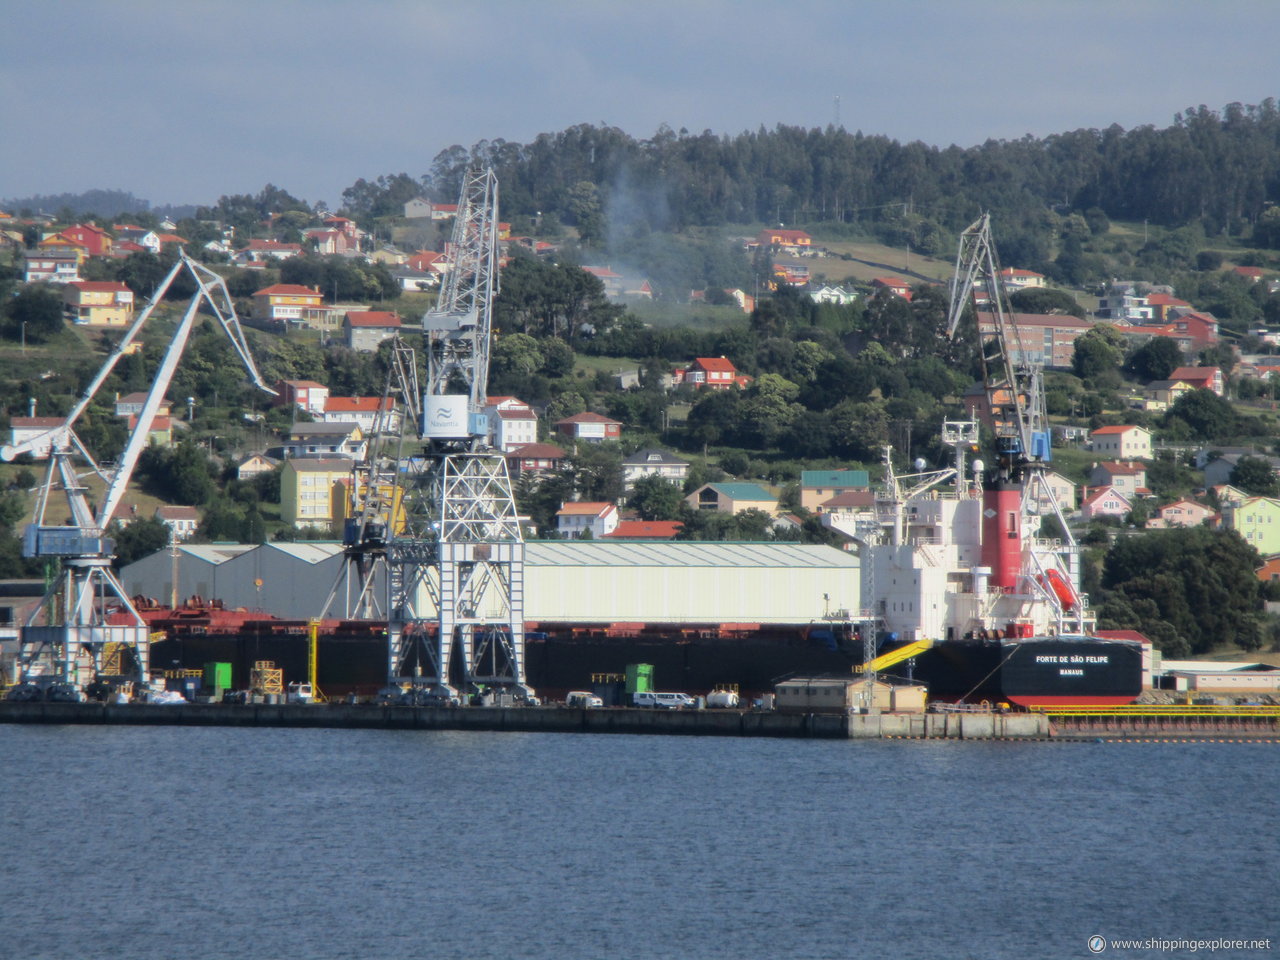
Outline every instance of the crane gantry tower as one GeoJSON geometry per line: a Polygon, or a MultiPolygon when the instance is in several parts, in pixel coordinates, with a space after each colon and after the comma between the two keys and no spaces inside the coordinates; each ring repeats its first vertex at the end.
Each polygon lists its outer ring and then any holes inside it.
{"type": "Polygon", "coordinates": [[[493,299],[498,291],[498,183],[492,169],[470,170],[465,173],[450,245],[452,260],[437,306],[423,317],[427,380],[422,400],[419,434],[425,445],[422,456],[401,462],[404,524],[388,536],[388,683],[411,686],[422,695],[453,697],[458,691],[451,679],[460,676],[469,693],[479,685],[503,687],[518,695],[532,694],[526,683],[524,649],[524,541],[504,457],[488,445],[484,408],[487,392],[493,299]]]}
{"type": "Polygon", "coordinates": [[[1043,367],[1022,344],[1002,278],[988,214],[984,214],[961,234],[948,317],[948,335],[953,337],[968,307],[972,306],[977,321],[977,295],[984,293],[990,315],[987,325],[978,323],[983,384],[991,426],[995,436],[995,468],[986,472],[983,493],[982,560],[991,571],[991,586],[1011,597],[1024,596],[1046,601],[1056,610],[1059,630],[1085,631],[1087,614],[1079,585],[1079,552],[1046,475],[1051,458],[1050,434],[1043,401],[1043,367]],[[1062,538],[1046,539],[1037,536],[1044,504],[1058,519],[1062,538]]]}
{"type": "Polygon", "coordinates": [[[114,544],[106,533],[127,487],[202,305],[218,320],[255,384],[268,393],[275,393],[263,381],[254,364],[223,277],[182,253],[61,424],[20,444],[0,447],[0,457],[6,461],[48,444],[50,451],[44,479],[38,493],[33,522],[23,532],[23,556],[61,561],[61,572],[21,629],[19,641],[19,679],[33,695],[78,699],[89,672],[99,678],[107,649],[116,645],[131,658],[131,679],[145,685],[149,678],[149,632],[111,567],[114,544]],[[177,276],[186,270],[197,288],[172,336],[123,452],[113,470],[103,470],[76,436],[74,426],[119,361],[136,346],[136,338],[177,276]],[[78,455],[106,487],[97,507],[90,503],[91,488],[72,462],[78,455]],[[68,521],[58,525],[46,521],[59,492],[64,496],[68,521]]]}

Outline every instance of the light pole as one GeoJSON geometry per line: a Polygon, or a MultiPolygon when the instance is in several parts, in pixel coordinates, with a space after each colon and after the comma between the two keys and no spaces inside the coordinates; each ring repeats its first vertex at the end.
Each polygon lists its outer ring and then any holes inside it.
{"type": "Polygon", "coordinates": [[[28,321],[24,320],[21,323],[21,352],[25,355],[25,329],[28,321]]]}

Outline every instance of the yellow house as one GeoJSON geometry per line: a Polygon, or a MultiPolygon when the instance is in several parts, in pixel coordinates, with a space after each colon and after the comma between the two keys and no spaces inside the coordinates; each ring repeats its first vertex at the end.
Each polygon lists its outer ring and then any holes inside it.
{"type": "Polygon", "coordinates": [[[353,464],[351,460],[294,458],[286,460],[281,474],[281,518],[297,527],[328,527],[343,518],[346,484],[350,477],[353,464]]]}
{"type": "Polygon", "coordinates": [[[1280,553],[1280,500],[1263,497],[1252,497],[1239,502],[1222,503],[1221,527],[1237,531],[1262,557],[1280,553]]]}
{"type": "Polygon", "coordinates": [[[1174,404],[1179,397],[1195,388],[1184,380],[1162,380],[1149,383],[1144,390],[1144,406],[1146,410],[1157,411],[1166,410],[1174,404]]]}
{"type": "Polygon", "coordinates": [[[253,319],[285,325],[324,326],[333,312],[324,304],[321,292],[312,288],[295,284],[276,284],[253,293],[253,319]]]}
{"type": "Polygon", "coordinates": [[[707,483],[685,497],[685,503],[697,510],[712,510],[725,513],[737,514],[749,509],[759,509],[773,516],[778,510],[778,497],[758,484],[741,482],[707,483]]]}
{"type": "Polygon", "coordinates": [[[134,294],[125,284],[112,281],[75,281],[65,284],[64,299],[64,314],[68,320],[78,324],[114,327],[123,327],[132,322],[134,313],[134,294]]]}

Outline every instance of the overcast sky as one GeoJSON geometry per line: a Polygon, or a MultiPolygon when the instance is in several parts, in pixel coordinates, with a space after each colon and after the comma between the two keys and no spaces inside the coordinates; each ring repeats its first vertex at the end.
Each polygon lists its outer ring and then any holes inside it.
{"type": "Polygon", "coordinates": [[[1118,124],[1167,126],[1179,110],[1280,97],[1279,0],[646,0],[61,0],[0,0],[0,199],[101,188],[127,190],[154,203],[212,203],[222,194],[255,193],[269,182],[307,200],[337,203],[355,179],[401,172],[422,176],[440,150],[489,138],[520,142],[579,123],[608,124],[644,140],[660,127],[731,134],[780,124],[819,127],[838,121],[847,129],[946,146],[1118,124]]]}

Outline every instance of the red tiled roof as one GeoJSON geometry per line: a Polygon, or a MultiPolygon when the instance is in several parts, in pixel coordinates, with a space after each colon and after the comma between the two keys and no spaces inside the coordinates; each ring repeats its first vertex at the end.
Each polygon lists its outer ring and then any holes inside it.
{"type": "Polygon", "coordinates": [[[509,459],[563,459],[566,455],[564,450],[556,445],[543,443],[532,443],[515,447],[505,455],[509,459]]]}
{"type": "Polygon", "coordinates": [[[10,419],[11,427],[15,429],[47,429],[64,425],[65,419],[57,417],[41,417],[14,417],[10,419]]]}
{"type": "Polygon", "coordinates": [[[557,513],[558,516],[603,516],[616,509],[613,503],[605,502],[594,502],[580,501],[578,502],[565,502],[557,513]]]}
{"type": "Polygon", "coordinates": [[[583,412],[557,421],[556,425],[579,423],[595,423],[616,424],[620,426],[621,422],[617,421],[594,412],[583,412]]]}
{"type": "Polygon", "coordinates": [[[627,539],[673,539],[683,527],[683,523],[678,521],[658,521],[624,520],[619,522],[617,528],[606,536],[610,538],[627,539]]]}
{"type": "Polygon", "coordinates": [[[700,357],[693,360],[695,365],[708,372],[717,372],[736,373],[736,369],[732,362],[723,357],[715,358],[708,358],[700,357]]]}
{"type": "Polygon", "coordinates": [[[1098,466],[1113,476],[1135,476],[1145,472],[1145,466],[1128,463],[1112,462],[1104,462],[1098,466]]]}
{"type": "Polygon", "coordinates": [[[1092,431],[1092,435],[1109,435],[1120,434],[1124,432],[1138,428],[1132,425],[1119,425],[1117,426],[1105,426],[1092,431]]]}
{"type": "Polygon", "coordinates": [[[66,285],[85,292],[129,292],[129,288],[123,283],[114,281],[72,281],[66,285]]]}
{"type": "Polygon", "coordinates": [[[351,311],[346,314],[346,319],[349,324],[354,327],[400,327],[402,322],[398,314],[391,311],[351,311]]]}
{"type": "Polygon", "coordinates": [[[320,291],[305,286],[294,284],[276,284],[256,291],[253,296],[273,295],[288,296],[310,296],[317,297],[321,296],[320,291]]]}
{"type": "Polygon", "coordinates": [[[324,413],[331,413],[366,412],[374,413],[380,409],[393,410],[395,405],[395,398],[385,398],[373,397],[331,397],[325,400],[324,413]]]}

